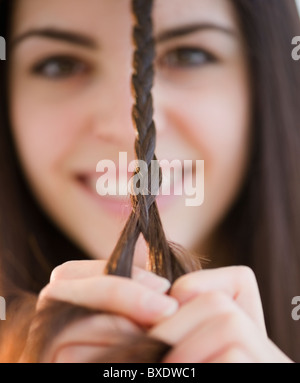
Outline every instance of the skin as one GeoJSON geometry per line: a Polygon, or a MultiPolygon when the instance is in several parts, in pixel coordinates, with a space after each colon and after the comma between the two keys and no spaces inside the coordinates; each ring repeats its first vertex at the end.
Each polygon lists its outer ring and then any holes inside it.
{"type": "MultiPolygon", "coordinates": [[[[99,160],[108,159],[117,162],[119,152],[127,152],[129,161],[134,159],[134,133],[131,120],[132,97],[130,91],[132,61],[130,1],[89,0],[88,5],[82,0],[17,0],[11,33],[14,42],[31,29],[52,28],[75,32],[88,37],[92,42],[89,47],[37,36],[18,40],[11,53],[10,96],[12,129],[21,163],[30,186],[42,208],[65,233],[96,261],[68,263],[54,270],[51,280],[39,296],[37,311],[49,298],[75,303],[86,307],[107,311],[122,318],[115,320],[135,332],[147,327],[151,335],[172,344],[174,348],[166,360],[171,362],[186,361],[288,361],[268,339],[264,327],[262,310],[256,280],[248,269],[221,269],[192,274],[178,279],[168,296],[164,294],[170,287],[165,280],[140,269],[144,277],[131,280],[103,275],[102,271],[129,213],[113,214],[107,208],[105,200],[101,202],[95,191],[95,169],[99,160]],[[75,66],[63,77],[49,77],[49,73],[58,73],[57,61],[41,67],[41,61],[60,55],[76,57],[75,66]],[[210,348],[202,348],[198,339],[205,339],[210,348]],[[91,188],[77,180],[83,176],[91,188]]],[[[243,40],[230,2],[226,0],[157,0],[153,15],[157,45],[156,79],[153,91],[157,132],[157,158],[205,160],[205,201],[202,206],[190,208],[185,206],[185,196],[171,198],[166,205],[159,208],[167,236],[189,249],[204,252],[205,243],[237,197],[247,170],[251,138],[250,125],[251,97],[243,40]],[[166,38],[165,32],[196,23],[215,25],[180,37],[166,38]],[[175,50],[192,48],[187,61],[179,60],[175,50]]],[[[45,361],[69,361],[88,360],[101,346],[95,340],[95,334],[105,333],[107,322],[100,325],[98,320],[90,319],[73,325],[57,337],[45,355],[45,361]]],[[[144,242],[139,240],[134,264],[146,268],[147,253],[144,242]]]]}
{"type": "Polygon", "coordinates": [[[130,333],[138,333],[147,326],[149,335],[173,346],[172,350],[162,362],[170,363],[287,363],[291,362],[267,336],[259,292],[255,276],[252,270],[244,266],[204,270],[188,274],[178,279],[169,291],[169,299],[175,299],[178,306],[171,312],[166,302],[158,309],[161,297],[166,297],[157,293],[161,288],[162,278],[145,271],[137,283],[137,273],[142,271],[136,268],[132,281],[119,279],[120,284],[115,284],[114,300],[101,301],[95,291],[100,286],[112,286],[108,276],[98,276],[105,267],[106,261],[85,261],[83,262],[69,262],[57,268],[51,281],[41,294],[39,304],[43,305],[49,298],[72,302],[90,308],[99,310],[104,308],[113,314],[110,324],[105,325],[99,316],[80,321],[66,330],[55,339],[51,347],[45,354],[45,361],[66,362],[79,362],[91,360],[96,355],[104,351],[102,343],[106,341],[107,333],[114,325],[117,330],[121,328],[130,333]],[[157,310],[151,311],[142,303],[149,295],[149,289],[156,294],[157,310]],[[77,294],[80,289],[89,284],[94,288],[89,290],[90,295],[88,302],[85,293],[77,294]],[[124,317],[133,318],[137,326],[133,327],[124,317]],[[115,314],[120,314],[123,318],[116,319],[115,314]],[[130,296],[122,294],[125,288],[130,296]],[[132,301],[135,306],[133,311],[132,301]]]}
{"type": "MultiPolygon", "coordinates": [[[[130,88],[130,80],[132,56],[130,1],[90,0],[88,8],[82,0],[58,0],[42,2],[35,0],[19,0],[14,17],[11,39],[15,40],[30,30],[49,27],[74,31],[89,36],[97,47],[93,49],[47,38],[35,37],[24,39],[16,45],[12,53],[11,82],[11,116],[14,136],[25,174],[40,204],[65,233],[75,241],[94,259],[107,259],[111,253],[128,216],[123,210],[117,215],[107,211],[101,203],[94,186],[87,192],[78,181],[78,177],[85,176],[93,184],[98,161],[108,159],[118,163],[119,152],[128,152],[128,162],[134,159],[134,143],[135,135],[131,119],[132,98],[130,88]],[[31,72],[40,62],[57,55],[70,55],[76,57],[81,69],[71,71],[69,76],[54,79],[46,76],[49,65],[39,75],[31,72]],[[99,14],[103,19],[99,24],[99,14]]],[[[241,37],[229,1],[219,0],[188,0],[188,5],[179,0],[158,1],[154,11],[155,36],[158,40],[157,47],[156,83],[153,91],[157,134],[157,155],[158,159],[205,160],[205,200],[204,205],[190,208],[185,205],[186,195],[171,198],[166,207],[160,209],[162,221],[168,238],[191,250],[196,247],[203,253],[203,244],[235,199],[246,171],[250,139],[249,119],[250,101],[247,70],[241,37]],[[208,23],[230,30],[226,33],[216,28],[204,29],[184,36],[168,39],[160,38],[165,32],[196,23],[208,23]],[[184,66],[184,59],[171,62],[177,49],[191,47],[197,50],[194,56],[199,64],[193,67],[184,66]],[[206,50],[217,60],[212,63],[202,50],[206,50]]],[[[136,264],[145,268],[145,247],[142,239],[137,247],[136,264]]],[[[193,55],[189,52],[188,63],[192,63],[193,55]]]]}

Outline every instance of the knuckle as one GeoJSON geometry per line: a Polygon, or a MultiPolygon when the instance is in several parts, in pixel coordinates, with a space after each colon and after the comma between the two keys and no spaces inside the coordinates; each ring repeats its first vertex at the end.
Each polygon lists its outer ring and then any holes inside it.
{"type": "Polygon", "coordinates": [[[73,268],[76,263],[76,261],[68,261],[60,265],[53,269],[53,270],[50,277],[50,281],[51,283],[55,281],[65,279],[68,274],[68,273],[72,267],[73,268]]]}
{"type": "Polygon", "coordinates": [[[47,285],[44,287],[43,288],[40,292],[39,295],[39,300],[41,300],[45,298],[49,295],[49,291],[51,288],[49,283],[48,285],[47,285]]]}
{"type": "Polygon", "coordinates": [[[182,276],[175,280],[175,281],[172,286],[172,290],[173,292],[179,290],[180,290],[181,286],[185,284],[186,279],[186,275],[184,275],[182,276]]]}
{"type": "Polygon", "coordinates": [[[56,287],[57,283],[55,282],[51,284],[50,283],[45,286],[40,292],[39,295],[39,299],[42,300],[48,299],[53,297],[53,292],[56,287]]]}
{"type": "Polygon", "coordinates": [[[248,284],[255,284],[256,286],[256,277],[254,272],[250,267],[246,266],[235,266],[234,269],[236,276],[241,282],[241,283],[248,284]]]}
{"type": "Polygon", "coordinates": [[[38,310],[42,309],[49,300],[53,299],[52,288],[53,287],[49,284],[48,284],[40,291],[36,305],[36,309],[38,310]]]}

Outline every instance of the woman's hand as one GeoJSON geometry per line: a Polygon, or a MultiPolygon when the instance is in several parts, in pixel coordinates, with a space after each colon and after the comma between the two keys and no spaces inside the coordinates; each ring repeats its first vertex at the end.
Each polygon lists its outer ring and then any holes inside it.
{"type": "Polygon", "coordinates": [[[205,270],[185,275],[176,281],[171,290],[170,295],[178,300],[181,308],[170,318],[163,320],[149,331],[150,335],[163,341],[174,347],[164,360],[165,363],[206,362],[225,363],[248,362],[291,362],[268,338],[266,332],[261,301],[256,280],[254,274],[248,267],[229,267],[212,270],[205,270]]]}
{"type": "MultiPolygon", "coordinates": [[[[51,301],[63,302],[95,311],[93,314],[69,324],[47,345],[42,361],[47,362],[83,362],[91,360],[108,346],[118,342],[118,338],[114,339],[112,334],[123,333],[137,333],[171,315],[179,308],[177,300],[164,294],[170,287],[170,282],[151,273],[135,267],[133,271],[132,279],[120,277],[104,275],[106,261],[76,261],[66,263],[56,268],[53,272],[49,283],[40,293],[37,304],[37,313],[41,312],[51,301]]],[[[26,351],[23,359],[26,360],[26,351]]]]}
{"type": "Polygon", "coordinates": [[[125,316],[142,326],[150,326],[159,322],[162,318],[173,314],[178,309],[178,303],[176,299],[163,294],[170,288],[170,284],[166,279],[159,277],[152,273],[136,267],[133,268],[133,272],[132,279],[116,276],[104,275],[104,270],[106,265],[106,261],[72,261],[64,264],[56,268],[51,275],[50,283],[40,292],[37,308],[41,309],[46,302],[51,299],[62,301],[74,304],[98,311],[103,311],[125,316]]]}

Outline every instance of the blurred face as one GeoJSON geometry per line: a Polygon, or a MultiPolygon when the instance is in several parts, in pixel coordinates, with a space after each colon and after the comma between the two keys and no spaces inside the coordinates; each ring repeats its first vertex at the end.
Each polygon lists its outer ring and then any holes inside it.
{"type": "MultiPolygon", "coordinates": [[[[132,69],[132,20],[129,0],[17,0],[12,27],[12,38],[15,42],[11,56],[10,94],[12,127],[20,159],[28,181],[40,205],[60,228],[91,257],[107,259],[110,255],[130,212],[130,198],[101,196],[96,192],[96,164],[102,160],[113,160],[118,169],[120,152],[127,152],[128,163],[135,158],[134,149],[135,132],[132,125],[131,110],[133,102],[130,84],[132,69]]],[[[205,172],[205,200],[201,206],[186,207],[186,195],[158,197],[159,209],[167,238],[191,249],[203,244],[226,213],[239,192],[247,167],[249,148],[249,123],[250,99],[247,68],[242,38],[230,0],[156,0],[153,15],[155,38],[157,42],[156,74],[153,92],[157,133],[157,159],[204,160],[205,172]]],[[[144,242],[139,240],[135,262],[143,267],[146,254],[144,242]]]]}

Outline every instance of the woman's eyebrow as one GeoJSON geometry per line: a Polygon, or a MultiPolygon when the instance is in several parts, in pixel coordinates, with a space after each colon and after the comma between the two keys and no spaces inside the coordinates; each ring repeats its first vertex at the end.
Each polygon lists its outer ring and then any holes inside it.
{"type": "Polygon", "coordinates": [[[199,31],[210,30],[215,30],[221,32],[230,36],[235,37],[237,32],[232,28],[212,23],[198,23],[196,24],[186,25],[169,29],[159,33],[155,40],[158,44],[174,38],[180,37],[194,33],[199,31]]]}
{"type": "Polygon", "coordinates": [[[63,30],[52,28],[44,28],[42,29],[33,29],[28,31],[24,33],[12,40],[10,47],[12,49],[25,40],[29,38],[36,38],[34,37],[42,38],[46,38],[54,40],[62,41],[67,42],[74,45],[80,46],[85,48],[96,49],[98,48],[96,41],[89,37],[79,33],[70,31],[63,30]]]}

